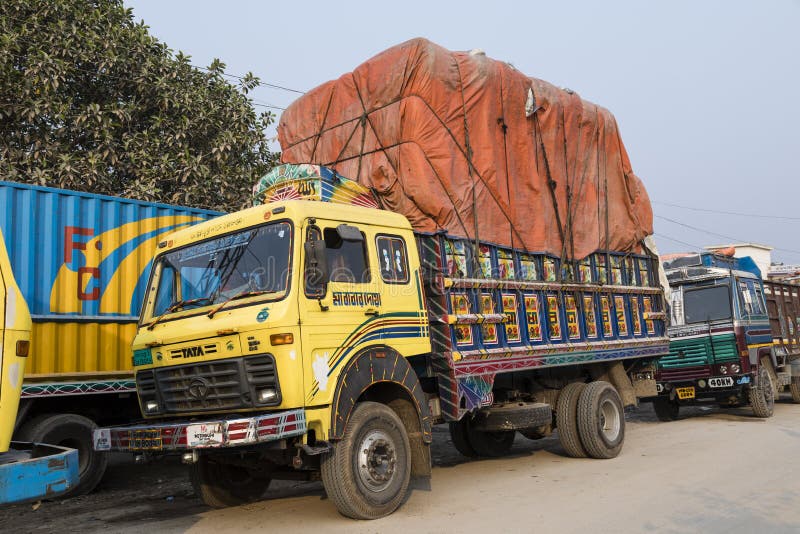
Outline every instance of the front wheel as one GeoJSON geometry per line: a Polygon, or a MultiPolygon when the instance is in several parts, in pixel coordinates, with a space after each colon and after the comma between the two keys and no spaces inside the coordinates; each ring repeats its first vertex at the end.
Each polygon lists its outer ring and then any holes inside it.
{"type": "Polygon", "coordinates": [[[390,514],[399,507],[406,495],[410,479],[410,445],[406,430],[402,422],[392,409],[382,404],[373,402],[361,402],[355,408],[346,426],[344,437],[335,447],[321,458],[321,475],[326,492],[341,514],[354,519],[376,519],[390,514]]]}
{"type": "Polygon", "coordinates": [[[229,463],[222,458],[215,458],[202,454],[198,461],[190,466],[189,474],[191,483],[196,493],[206,505],[215,508],[222,508],[244,504],[259,500],[264,494],[270,483],[270,478],[253,472],[246,467],[229,463]]]}
{"type": "Polygon", "coordinates": [[[751,387],[748,392],[749,400],[754,413],[758,418],[767,418],[773,416],[774,406],[774,390],[771,381],[769,372],[765,366],[760,366],[758,372],[758,381],[756,385],[751,387]]]}
{"type": "Polygon", "coordinates": [[[653,402],[653,407],[658,419],[663,422],[670,422],[678,419],[680,407],[677,401],[672,401],[666,398],[659,398],[653,402]]]}
{"type": "Polygon", "coordinates": [[[579,398],[577,416],[580,439],[588,455],[593,458],[608,459],[616,457],[620,452],[624,442],[625,426],[624,414],[621,400],[617,391],[609,382],[597,381],[589,384],[585,387],[579,398]]]}

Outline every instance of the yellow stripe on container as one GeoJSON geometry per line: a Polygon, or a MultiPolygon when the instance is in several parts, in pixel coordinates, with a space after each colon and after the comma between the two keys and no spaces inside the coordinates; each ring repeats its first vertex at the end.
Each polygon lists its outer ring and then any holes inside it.
{"type": "Polygon", "coordinates": [[[26,380],[41,381],[52,379],[63,379],[73,375],[88,379],[94,375],[98,378],[130,375],[132,371],[132,360],[131,343],[136,332],[136,323],[63,323],[46,322],[33,324],[30,355],[26,368],[26,380]]]}

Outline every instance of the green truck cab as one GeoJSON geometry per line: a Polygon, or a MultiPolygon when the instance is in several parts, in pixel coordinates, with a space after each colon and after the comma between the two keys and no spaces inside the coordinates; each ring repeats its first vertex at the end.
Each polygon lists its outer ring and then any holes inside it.
{"type": "Polygon", "coordinates": [[[671,291],[670,352],[659,361],[656,375],[658,396],[652,399],[655,411],[661,421],[677,419],[681,406],[711,403],[726,406],[750,405],[756,417],[771,417],[777,392],[779,366],[772,349],[773,339],[764,288],[759,269],[750,257],[736,258],[709,253],[674,259],[664,264],[671,291]]]}

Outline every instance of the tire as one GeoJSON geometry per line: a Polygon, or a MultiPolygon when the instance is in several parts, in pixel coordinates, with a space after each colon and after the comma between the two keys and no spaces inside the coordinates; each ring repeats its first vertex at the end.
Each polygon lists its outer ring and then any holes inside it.
{"type": "Polygon", "coordinates": [[[65,498],[83,495],[92,491],[100,482],[106,470],[108,460],[107,453],[94,451],[93,444],[93,432],[97,427],[94,421],[82,416],[74,414],[43,414],[35,417],[23,425],[18,434],[20,440],[64,446],[78,450],[78,459],[79,479],[78,484],[59,498],[65,498]]]}
{"type": "Polygon", "coordinates": [[[398,508],[406,496],[410,479],[411,466],[410,447],[407,432],[402,422],[393,410],[386,406],[375,402],[360,402],[354,409],[346,426],[343,439],[321,458],[321,474],[326,493],[342,515],[355,519],[375,519],[389,515],[398,508]]]}
{"type": "Polygon", "coordinates": [[[544,426],[522,429],[518,431],[526,438],[532,440],[537,440],[542,439],[548,437],[552,433],[552,429],[550,425],[546,425],[544,426]]]}
{"type": "Polygon", "coordinates": [[[587,454],[580,440],[577,421],[577,411],[579,398],[586,385],[585,383],[576,383],[569,384],[562,389],[558,397],[556,409],[556,424],[559,440],[567,455],[574,458],[586,458],[587,454]]]}
{"type": "Polygon", "coordinates": [[[464,456],[471,458],[479,456],[470,443],[468,437],[468,430],[467,428],[468,416],[466,416],[458,421],[449,422],[449,430],[452,442],[457,451],[464,456]]]}
{"type": "Polygon", "coordinates": [[[616,457],[622,449],[625,433],[625,423],[624,412],[621,399],[617,391],[609,382],[597,381],[591,383],[584,388],[579,399],[577,416],[580,439],[588,455],[593,458],[608,459],[616,457]]]}
{"type": "Polygon", "coordinates": [[[749,389],[748,394],[749,400],[753,411],[756,416],[760,418],[768,418],[772,416],[774,411],[774,391],[768,370],[764,366],[760,366],[758,372],[758,382],[756,386],[749,389]]]}
{"type": "Polygon", "coordinates": [[[189,466],[189,477],[195,492],[205,504],[213,508],[222,508],[244,504],[257,501],[263,496],[271,481],[267,476],[253,474],[246,467],[227,463],[223,459],[205,455],[201,455],[197,462],[189,466]]]}
{"type": "Polygon", "coordinates": [[[672,401],[666,398],[659,398],[653,402],[653,407],[659,421],[667,422],[678,420],[680,407],[676,401],[672,401]]]}
{"type": "Polygon", "coordinates": [[[474,430],[468,426],[468,438],[470,444],[478,456],[485,457],[501,457],[507,454],[513,445],[516,434],[515,430],[505,431],[493,431],[489,432],[474,430]]]}
{"type": "Polygon", "coordinates": [[[800,377],[792,377],[791,380],[790,387],[789,385],[792,400],[796,403],[800,403],[800,377]]]}

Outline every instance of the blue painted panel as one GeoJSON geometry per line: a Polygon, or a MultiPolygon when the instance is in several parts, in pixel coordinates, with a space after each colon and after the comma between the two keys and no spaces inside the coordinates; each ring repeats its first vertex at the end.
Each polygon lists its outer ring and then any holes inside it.
{"type": "Polygon", "coordinates": [[[65,318],[101,320],[138,317],[153,254],[159,241],[175,230],[218,216],[220,212],[181,207],[16,183],[0,182],[0,222],[15,275],[35,320],[65,318]]]}
{"type": "Polygon", "coordinates": [[[10,451],[0,456],[0,504],[8,504],[57,497],[76,485],[79,478],[78,450],[60,447],[28,443],[12,442],[10,451]],[[8,459],[12,459],[11,463],[1,463],[8,459]]]}

